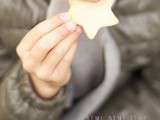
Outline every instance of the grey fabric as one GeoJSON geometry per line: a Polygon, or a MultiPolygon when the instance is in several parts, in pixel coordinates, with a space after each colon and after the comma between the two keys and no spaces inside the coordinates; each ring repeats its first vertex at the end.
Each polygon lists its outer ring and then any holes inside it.
{"type": "MultiPolygon", "coordinates": [[[[118,48],[114,42],[113,38],[110,35],[106,29],[103,29],[96,37],[93,41],[88,40],[87,36],[83,34],[82,36],[81,34],[79,46],[73,64],[72,68],[73,72],[72,80],[73,82],[73,86],[76,88],[72,90],[75,93],[74,96],[81,96],[86,93],[87,93],[90,88],[95,84],[97,85],[96,78],[101,79],[103,82],[94,90],[85,97],[80,100],[80,102],[73,106],[73,107],[69,112],[64,115],[62,119],[67,120],[81,120],[85,119],[92,113],[98,109],[99,107],[104,101],[111,93],[116,83],[118,75],[120,71],[120,58],[118,50],[118,48]],[[101,70],[103,66],[105,62],[105,68],[104,68],[106,71],[104,80],[102,80],[102,76],[103,71],[101,70]],[[101,96],[102,97],[97,97],[97,96],[101,96]],[[87,54],[83,53],[87,52],[87,54]],[[87,67],[86,65],[87,62],[87,67]]],[[[49,12],[47,13],[54,15],[58,13],[66,11],[69,7],[67,5],[66,1],[60,0],[56,1],[52,0],[51,5],[49,8],[49,12]]]]}
{"type": "MultiPolygon", "coordinates": [[[[99,108],[110,95],[113,91],[113,90],[116,86],[118,82],[117,82],[120,71],[120,58],[117,46],[114,41],[108,33],[107,31],[101,31],[102,34],[99,34],[101,39],[106,40],[106,44],[104,46],[104,50],[105,57],[104,55],[105,63],[105,76],[103,82],[96,88],[90,93],[85,97],[81,99],[79,103],[76,104],[70,112],[63,116],[63,120],[82,120],[86,119],[99,108]],[[104,33],[106,34],[103,34],[104,33]]],[[[92,80],[94,80],[93,78],[92,80]]]]}
{"type": "MultiPolygon", "coordinates": [[[[101,109],[100,114],[106,114],[107,117],[116,113],[118,115],[114,115],[115,120],[119,120],[123,119],[126,120],[130,119],[141,120],[145,119],[146,120],[159,120],[160,118],[159,113],[160,109],[160,105],[159,103],[160,99],[159,94],[160,89],[159,85],[160,77],[160,62],[159,64],[160,58],[160,16],[160,0],[119,0],[115,5],[114,9],[120,20],[120,24],[110,29],[110,32],[117,42],[120,49],[120,52],[122,56],[122,72],[120,81],[126,82],[125,85],[121,86],[103,106],[101,109]],[[124,118],[118,116],[125,114],[124,118]]],[[[111,120],[107,118],[103,120],[111,120]]]]}
{"type": "MultiPolygon", "coordinates": [[[[36,24],[48,17],[67,10],[68,8],[67,0],[52,0],[51,3],[46,0],[19,0],[15,1],[11,0],[1,0],[0,3],[0,76],[0,106],[1,104],[0,113],[0,119],[5,120],[38,120],[51,119],[58,120],[60,115],[62,119],[75,120],[82,120],[87,117],[93,112],[94,112],[104,103],[99,111],[100,112],[108,116],[113,113],[121,114],[125,112],[124,119],[128,119],[129,114],[144,116],[148,119],[159,120],[159,112],[160,108],[159,101],[159,79],[160,77],[159,56],[160,49],[159,45],[160,36],[159,32],[160,28],[160,13],[159,0],[116,0],[114,7],[114,11],[120,20],[120,24],[113,27],[100,29],[101,30],[93,41],[89,41],[84,33],[81,36],[78,48],[72,67],[72,75],[71,82],[61,97],[65,99],[62,104],[59,104],[61,100],[55,99],[46,102],[40,98],[34,92],[31,85],[29,83],[29,79],[26,74],[18,63],[18,59],[15,53],[15,47],[27,32],[36,24]],[[122,68],[120,78],[116,79],[121,65],[122,68]],[[27,93],[28,98],[24,99],[23,93],[27,93]],[[23,85],[27,86],[27,91],[23,90],[23,85]],[[68,109],[63,115],[62,111],[68,107],[68,109]],[[57,107],[54,107],[54,104],[56,100],[57,107]],[[121,54],[121,60],[122,64],[120,64],[120,56],[121,54]],[[15,93],[17,97],[13,97],[15,93]],[[23,82],[26,84],[19,84],[23,82]],[[13,90],[8,88],[15,88],[13,90]]],[[[115,118],[115,120],[120,120],[120,118],[115,118]]],[[[141,118],[140,116],[137,120],[141,118]]]]}

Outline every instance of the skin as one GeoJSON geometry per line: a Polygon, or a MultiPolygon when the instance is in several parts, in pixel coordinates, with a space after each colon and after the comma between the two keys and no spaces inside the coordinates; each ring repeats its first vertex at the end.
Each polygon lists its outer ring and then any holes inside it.
{"type": "Polygon", "coordinates": [[[37,25],[30,31],[29,31],[19,44],[17,47],[17,54],[19,55],[20,59],[22,62],[24,70],[26,70],[31,77],[32,78],[32,82],[38,94],[43,98],[50,98],[54,96],[60,89],[62,87],[68,83],[71,73],[70,67],[76,48],[78,40],[79,37],[81,32],[81,28],[71,21],[68,16],[67,13],[63,13],[56,16],[52,18],[50,18],[42,22],[37,25]]]}
{"type": "MultiPolygon", "coordinates": [[[[24,69],[28,74],[31,78],[31,82],[32,82],[35,89],[39,96],[44,99],[49,99],[55,96],[59,90],[69,82],[71,74],[71,65],[77,46],[78,39],[82,31],[80,27],[71,21],[67,13],[61,13],[40,23],[27,33],[18,45],[16,50],[19,57],[22,63],[24,69]]],[[[97,2],[97,0],[91,0],[91,2],[97,2]]]]}

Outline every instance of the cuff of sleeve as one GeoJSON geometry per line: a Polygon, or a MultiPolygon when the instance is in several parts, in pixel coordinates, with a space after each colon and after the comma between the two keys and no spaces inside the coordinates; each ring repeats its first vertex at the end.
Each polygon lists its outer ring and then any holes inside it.
{"type": "Polygon", "coordinates": [[[10,86],[11,87],[13,86],[14,87],[16,86],[18,88],[14,88],[18,90],[17,92],[22,100],[23,101],[27,102],[29,105],[30,106],[31,106],[38,109],[47,109],[45,110],[54,109],[64,109],[70,106],[71,104],[71,90],[70,85],[66,86],[59,91],[56,96],[49,100],[45,100],[39,97],[34,90],[31,83],[30,78],[27,72],[23,70],[21,63],[20,62],[15,66],[14,71],[14,72],[18,73],[16,77],[15,75],[14,81],[12,86],[10,86]]]}

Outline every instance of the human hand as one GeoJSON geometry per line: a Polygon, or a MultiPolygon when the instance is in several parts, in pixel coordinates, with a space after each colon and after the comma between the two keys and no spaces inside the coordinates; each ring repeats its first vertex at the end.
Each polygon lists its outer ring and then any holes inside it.
{"type": "Polygon", "coordinates": [[[52,18],[50,18],[42,22],[37,25],[30,31],[29,31],[19,44],[17,47],[17,53],[20,58],[21,62],[22,60],[23,67],[29,74],[31,76],[32,80],[31,80],[35,88],[37,93],[43,98],[47,99],[53,97],[60,89],[62,87],[68,83],[71,75],[71,71],[70,68],[73,57],[76,49],[77,43],[79,37],[81,32],[81,28],[71,21],[68,16],[67,13],[63,13],[56,16],[52,18]]]}

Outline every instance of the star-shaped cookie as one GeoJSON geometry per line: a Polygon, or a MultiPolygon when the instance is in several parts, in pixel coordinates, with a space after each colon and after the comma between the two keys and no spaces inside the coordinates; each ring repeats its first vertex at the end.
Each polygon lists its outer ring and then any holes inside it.
{"type": "Polygon", "coordinates": [[[117,24],[119,22],[118,20],[112,11],[112,7],[113,3],[114,0],[100,0],[100,1],[96,3],[97,2],[89,2],[86,0],[70,0],[70,8],[69,13],[71,17],[72,20],[78,24],[82,26],[89,39],[93,39],[97,33],[100,28],[107,26],[111,26],[117,24]]]}

